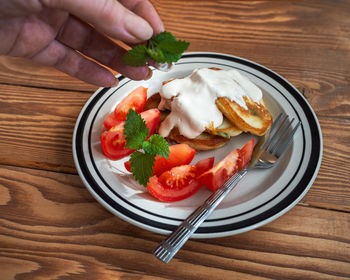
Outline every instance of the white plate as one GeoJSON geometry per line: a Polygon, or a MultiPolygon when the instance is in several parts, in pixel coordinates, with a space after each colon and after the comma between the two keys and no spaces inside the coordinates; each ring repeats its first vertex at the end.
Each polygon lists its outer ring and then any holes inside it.
{"type": "MultiPolygon", "coordinates": [[[[282,111],[300,121],[302,126],[295,135],[293,144],[277,166],[269,170],[253,170],[245,177],[202,225],[192,237],[207,238],[227,236],[251,230],[270,222],[288,211],[306,194],[314,181],[320,166],[322,154],[322,136],[319,124],[315,114],[305,98],[286,80],[267,68],[245,59],[218,53],[185,53],[170,72],[154,71],[152,79],[147,81],[133,81],[122,76],[119,77],[120,83],[116,88],[100,88],[88,101],[80,113],[75,127],[73,139],[73,153],[77,170],[87,188],[102,205],[119,217],[137,226],[157,233],[168,234],[210,195],[210,191],[204,187],[193,196],[183,201],[172,203],[159,202],[148,194],[144,187],[139,186],[124,169],[123,161],[110,161],[101,152],[99,137],[103,127],[103,120],[125,96],[138,86],[147,86],[149,95],[157,92],[163,82],[171,78],[183,77],[191,73],[193,69],[201,67],[215,67],[225,69],[235,68],[248,77],[262,89],[265,102],[274,118],[282,111]]],[[[252,136],[247,134],[232,138],[222,149],[197,153],[193,162],[214,155],[217,162],[233,149],[242,147],[252,136]]]]}

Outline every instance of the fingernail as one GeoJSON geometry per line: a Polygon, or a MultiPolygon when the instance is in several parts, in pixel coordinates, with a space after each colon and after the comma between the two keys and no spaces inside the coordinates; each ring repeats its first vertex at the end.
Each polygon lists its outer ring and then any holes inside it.
{"type": "Polygon", "coordinates": [[[153,75],[153,71],[149,68],[148,67],[149,72],[148,70],[148,74],[144,80],[148,80],[151,79],[152,75],[153,75]]]}
{"type": "Polygon", "coordinates": [[[117,79],[115,79],[115,80],[111,87],[114,87],[118,85],[119,84],[119,80],[117,79]]]}
{"type": "Polygon", "coordinates": [[[157,28],[159,28],[157,33],[157,34],[154,34],[156,35],[159,33],[163,32],[164,30],[165,32],[165,28],[162,22],[161,25],[157,28]]]}
{"type": "Polygon", "coordinates": [[[127,13],[126,20],[126,26],[125,26],[128,33],[132,36],[141,41],[145,41],[151,38],[153,34],[153,30],[149,23],[140,17],[130,12],[131,13],[127,13]]]}

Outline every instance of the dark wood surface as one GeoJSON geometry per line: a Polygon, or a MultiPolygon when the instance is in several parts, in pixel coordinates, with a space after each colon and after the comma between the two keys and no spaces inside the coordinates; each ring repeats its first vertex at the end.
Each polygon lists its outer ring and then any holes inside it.
{"type": "Polygon", "coordinates": [[[300,90],[314,109],[322,128],[324,147],[322,164],[316,180],[307,195],[289,213],[262,227],[246,233],[224,238],[190,240],[169,264],[163,264],[152,256],[151,251],[165,237],[133,226],[114,216],[97,203],[84,186],[76,172],[72,156],[71,140],[76,119],[82,107],[97,87],[78,81],[50,68],[40,66],[24,59],[0,57],[0,279],[245,279],[350,279],[350,57],[350,1],[165,1],[153,1],[167,28],[179,38],[192,42],[189,51],[210,51],[231,54],[255,61],[270,68],[286,78],[300,90]]]}

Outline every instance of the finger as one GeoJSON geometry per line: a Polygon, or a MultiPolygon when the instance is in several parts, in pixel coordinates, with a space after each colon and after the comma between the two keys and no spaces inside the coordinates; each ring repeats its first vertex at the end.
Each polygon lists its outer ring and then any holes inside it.
{"type": "Polygon", "coordinates": [[[107,87],[115,86],[118,82],[112,73],[103,67],[94,62],[89,60],[80,54],[71,49],[66,46],[55,40],[54,40],[45,48],[30,58],[33,60],[41,64],[51,66],[71,76],[75,77],[88,83],[94,84],[98,86],[107,87]]]}
{"type": "Polygon", "coordinates": [[[143,18],[148,22],[149,22],[152,27],[154,32],[153,35],[160,34],[163,30],[164,32],[164,26],[162,21],[154,6],[147,0],[120,0],[119,2],[123,5],[128,9],[132,11],[136,14],[143,18]]]}
{"type": "Polygon", "coordinates": [[[148,78],[150,69],[146,66],[140,67],[131,67],[126,65],[121,62],[122,57],[126,51],[114,42],[95,30],[89,25],[82,22],[78,19],[73,17],[69,17],[55,39],[73,49],[80,51],[85,55],[96,60],[102,64],[117,71],[133,80],[143,80],[148,78]]]}
{"type": "Polygon", "coordinates": [[[149,23],[141,17],[130,11],[117,1],[113,0],[85,1],[85,0],[43,0],[41,1],[50,7],[63,9],[78,17],[84,21],[91,24],[102,33],[125,42],[128,43],[136,43],[147,40],[153,35],[153,30],[149,23]]]}
{"type": "Polygon", "coordinates": [[[3,19],[24,16],[35,13],[39,12],[41,8],[40,2],[34,1],[17,1],[19,0],[6,1],[2,0],[1,2],[0,0],[0,18],[3,19]]]}

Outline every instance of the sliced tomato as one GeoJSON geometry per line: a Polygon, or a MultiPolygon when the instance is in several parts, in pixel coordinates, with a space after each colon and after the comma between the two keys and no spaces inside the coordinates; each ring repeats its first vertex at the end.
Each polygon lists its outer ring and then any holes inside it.
{"type": "Polygon", "coordinates": [[[125,147],[126,143],[123,130],[124,130],[124,126],[125,122],[123,121],[124,122],[120,122],[115,126],[110,129],[110,130],[102,132],[100,136],[101,145],[103,153],[109,158],[115,160],[117,160],[129,155],[134,151],[130,149],[125,147]]]}
{"type": "Polygon", "coordinates": [[[154,108],[140,113],[141,117],[143,118],[146,123],[146,124],[149,129],[149,136],[148,138],[154,133],[158,125],[160,118],[160,112],[158,109],[154,108]]]}
{"type": "Polygon", "coordinates": [[[214,191],[219,187],[231,176],[239,169],[239,149],[236,149],[229,154],[222,160],[218,162],[215,166],[201,175],[198,179],[201,183],[203,185],[214,191]]]}
{"type": "Polygon", "coordinates": [[[214,157],[212,157],[198,161],[195,165],[196,169],[196,174],[197,178],[199,176],[213,167],[214,163],[214,157]]]}
{"type": "Polygon", "coordinates": [[[201,183],[210,189],[214,191],[218,189],[222,184],[238,171],[246,166],[250,161],[254,145],[254,139],[251,139],[241,150],[239,149],[234,150],[230,153],[222,160],[218,162],[215,166],[201,175],[198,179],[201,183]]]}
{"type": "Polygon", "coordinates": [[[181,165],[164,172],[160,175],[158,179],[160,184],[168,188],[175,188],[182,189],[187,185],[188,185],[195,179],[196,175],[196,168],[195,166],[187,165],[181,165]]]}
{"type": "MultiPolygon", "coordinates": [[[[153,175],[155,175],[159,176],[164,172],[171,169],[171,168],[182,165],[186,165],[190,164],[194,157],[196,151],[188,145],[186,144],[176,144],[169,147],[169,151],[170,151],[168,159],[165,158],[160,156],[156,156],[155,163],[153,169],[153,175]]],[[[126,161],[124,165],[126,169],[130,172],[131,171],[130,166],[130,161],[126,161]]]]}
{"type": "Polygon", "coordinates": [[[139,87],[133,91],[120,102],[116,107],[113,113],[107,115],[104,121],[104,125],[106,129],[110,129],[115,126],[120,122],[125,120],[129,109],[132,109],[138,113],[141,113],[144,109],[144,107],[147,101],[147,88],[139,87]]]}
{"type": "Polygon", "coordinates": [[[112,114],[107,115],[104,121],[104,127],[109,130],[109,129],[113,128],[113,127],[118,125],[121,121],[116,119],[114,116],[114,113],[112,114]]]}
{"type": "MultiPolygon", "coordinates": [[[[131,154],[134,151],[125,147],[126,143],[124,135],[124,127],[125,121],[120,121],[117,125],[113,127],[109,130],[103,132],[100,136],[101,146],[104,154],[110,159],[117,160],[131,154]]],[[[141,117],[145,120],[146,124],[150,131],[149,136],[153,134],[158,124],[160,116],[160,113],[158,109],[151,109],[141,113],[141,117]]]]}
{"type": "Polygon", "coordinates": [[[155,175],[151,177],[149,183],[147,184],[147,188],[151,195],[162,201],[170,202],[182,200],[189,197],[198,191],[201,187],[201,183],[197,179],[201,174],[212,167],[214,162],[214,157],[206,159],[200,161],[195,165],[183,165],[174,167],[171,169],[162,173],[159,177],[155,175]]]}
{"type": "Polygon", "coordinates": [[[254,147],[255,141],[253,137],[252,139],[248,141],[245,145],[240,151],[240,169],[242,169],[246,167],[249,163],[251,159],[254,147]]]}
{"type": "Polygon", "coordinates": [[[142,87],[138,87],[122,100],[116,107],[114,111],[114,116],[116,120],[120,120],[121,121],[125,120],[127,114],[129,110],[130,108],[138,113],[141,113],[144,109],[144,107],[147,101],[147,90],[149,89],[142,87]]]}

